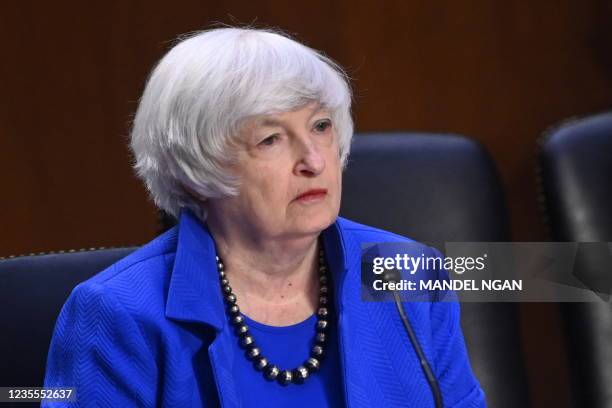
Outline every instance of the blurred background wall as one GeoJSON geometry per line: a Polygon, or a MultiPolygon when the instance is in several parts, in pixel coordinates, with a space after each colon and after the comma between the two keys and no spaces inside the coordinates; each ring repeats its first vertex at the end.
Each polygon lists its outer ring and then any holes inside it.
{"type": "MultiPolygon", "coordinates": [[[[130,121],[149,71],[179,34],[210,27],[214,22],[280,27],[307,44],[323,51],[346,68],[356,89],[354,111],[357,131],[392,130],[417,130],[461,133],[483,142],[497,162],[507,194],[514,240],[524,241],[547,240],[539,212],[534,175],[536,140],[545,128],[567,117],[609,110],[612,106],[612,2],[601,0],[541,2],[475,0],[462,2],[312,0],[306,3],[275,0],[162,2],[156,1],[68,2],[13,2],[0,5],[1,85],[0,136],[0,256],[61,249],[142,244],[156,234],[156,212],[136,178],[132,175],[127,144],[130,121]]],[[[554,305],[524,305],[525,346],[535,406],[568,406],[567,371],[558,326],[554,305]]]]}

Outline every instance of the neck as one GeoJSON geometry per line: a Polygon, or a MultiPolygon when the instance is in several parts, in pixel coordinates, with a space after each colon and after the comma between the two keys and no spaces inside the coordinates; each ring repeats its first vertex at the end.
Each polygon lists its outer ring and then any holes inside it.
{"type": "Polygon", "coordinates": [[[218,254],[223,261],[228,279],[242,312],[254,320],[273,325],[285,325],[297,323],[306,319],[315,311],[318,300],[318,282],[317,278],[318,262],[318,236],[315,235],[290,239],[264,239],[261,235],[244,233],[244,230],[233,229],[214,219],[208,219],[208,226],[216,242],[218,254]]]}

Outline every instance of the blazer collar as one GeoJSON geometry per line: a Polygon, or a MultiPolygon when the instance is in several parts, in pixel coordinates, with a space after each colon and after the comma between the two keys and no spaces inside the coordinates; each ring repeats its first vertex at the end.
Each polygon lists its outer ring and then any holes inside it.
{"type": "MultiPolygon", "coordinates": [[[[166,306],[166,316],[175,320],[208,324],[218,331],[222,331],[226,322],[224,307],[215,259],[216,249],[214,240],[208,228],[190,211],[185,209],[181,213],[178,226],[178,239],[175,260],[170,281],[166,306]]],[[[337,291],[336,303],[340,309],[342,294],[341,288],[348,263],[340,218],[322,232],[323,242],[335,287],[337,291]]]]}
{"type": "Polygon", "coordinates": [[[190,210],[183,210],[179,219],[176,255],[169,286],[166,307],[166,316],[176,320],[209,324],[218,331],[222,330],[225,324],[224,308],[215,257],[216,251],[214,240],[207,227],[190,210]]]}

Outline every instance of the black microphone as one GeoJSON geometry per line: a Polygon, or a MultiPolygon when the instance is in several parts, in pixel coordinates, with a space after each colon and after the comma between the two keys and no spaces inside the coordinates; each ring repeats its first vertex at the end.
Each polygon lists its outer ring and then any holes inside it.
{"type": "MultiPolygon", "coordinates": [[[[402,321],[404,327],[407,333],[411,343],[418,357],[424,373],[432,392],[436,408],[443,408],[443,401],[439,385],[431,367],[415,334],[409,321],[399,294],[394,289],[392,292],[396,306],[402,321]]],[[[401,279],[401,273],[395,269],[385,270],[381,277],[384,282],[391,283],[398,283],[401,279]]]]}

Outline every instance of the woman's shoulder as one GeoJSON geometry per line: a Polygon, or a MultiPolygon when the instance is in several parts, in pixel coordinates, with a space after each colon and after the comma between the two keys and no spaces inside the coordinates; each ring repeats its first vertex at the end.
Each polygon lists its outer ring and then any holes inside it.
{"type": "MultiPolygon", "coordinates": [[[[166,288],[169,281],[177,244],[177,234],[175,228],[164,233],[108,267],[91,278],[81,283],[74,288],[71,295],[71,300],[78,303],[87,302],[93,298],[105,300],[98,305],[108,302],[137,315],[152,309],[163,309],[166,288]]],[[[91,305],[95,307],[96,302],[91,305]]]]}
{"type": "Polygon", "coordinates": [[[108,267],[91,278],[86,282],[103,285],[112,285],[117,281],[124,279],[138,279],[142,274],[150,275],[159,270],[164,269],[165,260],[168,256],[172,256],[176,251],[177,243],[177,233],[176,228],[172,228],[118,261],[108,267]]]}

